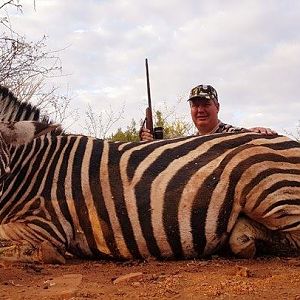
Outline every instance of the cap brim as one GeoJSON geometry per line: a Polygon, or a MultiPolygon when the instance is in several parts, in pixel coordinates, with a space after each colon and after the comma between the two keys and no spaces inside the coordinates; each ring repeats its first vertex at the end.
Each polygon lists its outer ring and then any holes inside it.
{"type": "Polygon", "coordinates": [[[192,97],[191,97],[186,101],[192,101],[196,99],[205,100],[212,100],[209,96],[205,96],[197,95],[192,97]]]}

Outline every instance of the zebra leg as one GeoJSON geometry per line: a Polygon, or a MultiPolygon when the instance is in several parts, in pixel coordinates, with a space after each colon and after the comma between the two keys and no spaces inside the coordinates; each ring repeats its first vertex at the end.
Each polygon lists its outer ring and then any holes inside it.
{"type": "Polygon", "coordinates": [[[28,238],[29,234],[29,231],[26,232],[26,225],[22,224],[14,223],[9,223],[0,225],[0,260],[4,260],[22,262],[36,262],[56,264],[58,263],[60,264],[65,263],[65,259],[63,255],[63,251],[58,251],[62,249],[60,249],[47,240],[36,239],[28,238]]]}
{"type": "Polygon", "coordinates": [[[44,241],[37,246],[31,244],[27,241],[23,240],[19,241],[9,240],[0,240],[0,260],[4,260],[22,262],[39,262],[53,264],[65,264],[65,259],[48,241],[44,241]]]}
{"type": "Polygon", "coordinates": [[[300,233],[298,232],[289,233],[289,232],[274,231],[267,228],[263,225],[253,220],[246,217],[239,217],[231,233],[229,240],[229,245],[233,253],[238,256],[245,258],[253,258],[257,254],[269,254],[279,256],[300,256],[300,233]]]}

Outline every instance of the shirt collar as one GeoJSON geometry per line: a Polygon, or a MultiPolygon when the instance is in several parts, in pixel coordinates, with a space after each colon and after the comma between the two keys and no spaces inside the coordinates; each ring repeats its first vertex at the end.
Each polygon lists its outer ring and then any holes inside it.
{"type": "MultiPolygon", "coordinates": [[[[216,133],[216,132],[222,123],[219,119],[218,122],[216,126],[216,127],[213,128],[210,132],[205,134],[206,135],[216,133]]],[[[197,135],[201,136],[202,134],[198,131],[196,135],[197,135]]]]}

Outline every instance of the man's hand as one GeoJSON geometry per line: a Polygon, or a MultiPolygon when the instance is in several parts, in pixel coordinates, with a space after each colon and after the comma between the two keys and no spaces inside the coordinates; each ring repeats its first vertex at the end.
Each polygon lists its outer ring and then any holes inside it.
{"type": "Polygon", "coordinates": [[[153,136],[150,132],[150,130],[144,127],[143,126],[140,130],[139,134],[141,141],[153,141],[153,136]]]}
{"type": "Polygon", "coordinates": [[[276,135],[279,134],[275,131],[269,128],[259,127],[255,127],[247,129],[250,130],[250,131],[262,134],[272,135],[276,135]]]}

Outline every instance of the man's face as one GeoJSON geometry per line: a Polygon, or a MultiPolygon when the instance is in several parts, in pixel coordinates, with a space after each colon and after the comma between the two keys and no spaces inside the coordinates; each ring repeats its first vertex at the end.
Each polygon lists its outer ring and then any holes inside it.
{"type": "Polygon", "coordinates": [[[217,125],[218,121],[219,104],[210,99],[202,98],[196,98],[190,101],[190,103],[192,120],[197,128],[210,127],[214,127],[217,125]]]}

